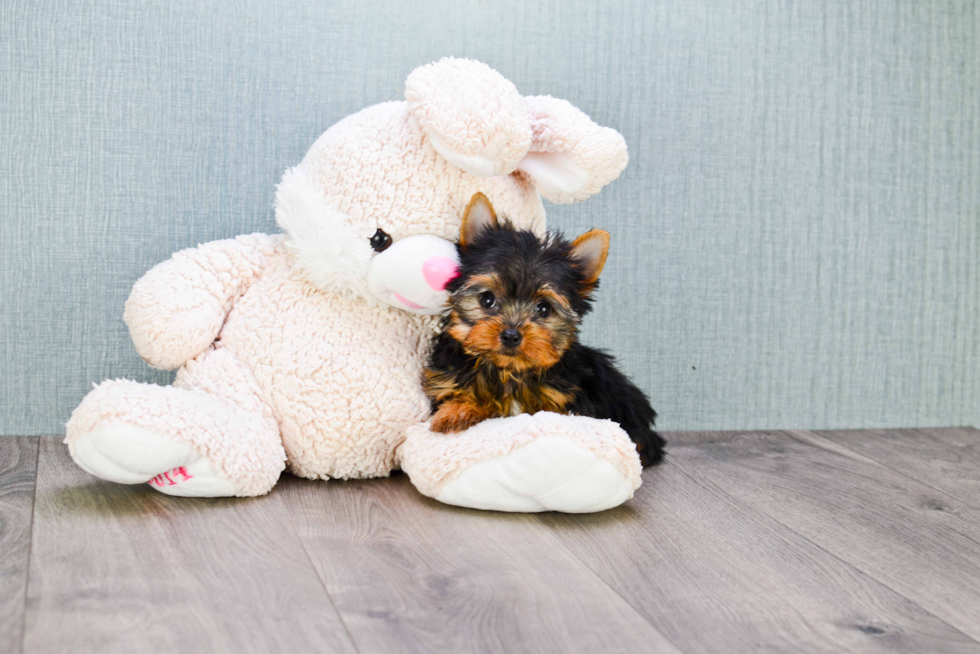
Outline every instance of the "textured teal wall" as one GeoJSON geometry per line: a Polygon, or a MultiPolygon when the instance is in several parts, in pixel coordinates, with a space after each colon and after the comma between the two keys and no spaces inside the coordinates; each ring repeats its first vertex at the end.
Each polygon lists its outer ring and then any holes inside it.
{"type": "Polygon", "coordinates": [[[113,376],[167,382],[169,375],[149,370],[136,355],[120,317],[130,286],[142,273],[177,249],[241,233],[275,230],[271,207],[275,182],[324,129],[350,112],[383,100],[399,99],[409,70],[447,54],[478,58],[497,68],[525,93],[562,96],[627,137],[633,161],[620,180],[584,204],[550,208],[551,225],[575,232],[594,225],[611,229],[614,243],[596,313],[587,324],[585,341],[610,348],[654,399],[664,429],[980,425],[980,13],[975,2],[882,1],[820,2],[665,0],[661,2],[379,1],[171,2],[7,0],[0,4],[0,240],[0,434],[57,433],[92,382],[113,376]]]}

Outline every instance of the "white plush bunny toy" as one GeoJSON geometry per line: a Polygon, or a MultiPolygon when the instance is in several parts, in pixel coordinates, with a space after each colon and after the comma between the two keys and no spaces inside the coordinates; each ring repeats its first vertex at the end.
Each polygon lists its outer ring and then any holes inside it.
{"type": "Polygon", "coordinates": [[[286,171],[276,193],[276,218],[284,234],[243,236],[183,250],[136,282],[124,312],[137,352],[153,367],[178,370],[174,385],[163,387],[122,380],[104,382],[87,395],[68,421],[66,442],[77,465],[98,477],[122,484],[149,483],[155,491],[178,496],[253,496],[270,492],[285,468],[304,478],[339,479],[382,477],[401,467],[421,493],[445,503],[494,510],[587,512],[607,509],[628,500],[640,483],[640,464],[634,445],[614,422],[544,412],[486,421],[460,434],[436,434],[428,430],[429,404],[421,389],[421,371],[446,298],[445,285],[454,274],[461,215],[470,198],[479,191],[518,226],[540,232],[546,228],[542,197],[557,203],[579,202],[618,177],[628,160],[624,139],[614,130],[599,126],[563,99],[521,96],[514,85],[482,62],[448,58],[415,70],[406,81],[406,101],[371,106],[333,125],[316,142],[299,165],[286,171]]]}

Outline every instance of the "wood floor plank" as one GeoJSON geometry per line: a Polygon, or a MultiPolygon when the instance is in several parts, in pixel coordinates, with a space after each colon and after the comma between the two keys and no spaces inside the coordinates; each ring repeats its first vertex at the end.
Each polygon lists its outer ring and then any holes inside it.
{"type": "Polygon", "coordinates": [[[944,491],[980,509],[980,430],[970,427],[952,428],[824,431],[813,432],[818,435],[929,485],[944,491]]]}
{"type": "Polygon", "coordinates": [[[19,653],[21,649],[29,560],[38,441],[38,437],[22,437],[6,436],[0,438],[0,652],[19,653]]]}
{"type": "Polygon", "coordinates": [[[259,498],[205,500],[167,497],[146,487],[123,486],[99,481],[76,468],[58,439],[41,439],[24,652],[118,652],[171,651],[192,652],[355,651],[352,644],[285,514],[279,494],[259,498]]]}
{"type": "Polygon", "coordinates": [[[387,479],[327,483],[285,479],[279,487],[298,532],[361,652],[449,652],[472,651],[505,652],[674,652],[678,651],[630,606],[579,561],[534,516],[472,511],[442,505],[418,495],[403,474],[387,479]]]}
{"type": "Polygon", "coordinates": [[[672,455],[664,467],[644,472],[644,484],[629,505],[604,513],[585,516],[544,514],[539,518],[583,561],[684,652],[913,652],[980,652],[979,643],[770,518],[684,469],[685,458],[672,455]]]}
{"type": "Polygon", "coordinates": [[[805,433],[755,432],[674,435],[671,452],[684,468],[713,481],[723,489],[882,583],[973,638],[980,639],[980,511],[946,493],[924,485],[863,456],[816,436],[807,442],[805,433]]]}

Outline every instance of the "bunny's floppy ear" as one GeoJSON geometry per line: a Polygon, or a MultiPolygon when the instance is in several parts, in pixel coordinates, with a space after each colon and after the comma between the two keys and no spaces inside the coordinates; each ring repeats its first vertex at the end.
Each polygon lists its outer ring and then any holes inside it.
{"type": "Polygon", "coordinates": [[[533,134],[530,150],[517,167],[530,177],[541,196],[554,203],[565,204],[580,201],[596,193],[607,184],[616,179],[628,163],[627,147],[624,139],[616,130],[598,125],[585,114],[567,101],[546,96],[525,97],[533,134]]]}
{"type": "Polygon", "coordinates": [[[615,130],[597,125],[589,117],[566,101],[546,96],[522,97],[512,83],[484,63],[448,57],[412,71],[406,82],[406,98],[410,112],[418,120],[434,148],[449,162],[477,177],[506,175],[518,170],[528,177],[542,196],[554,203],[578,202],[594,194],[617,177],[628,163],[625,140],[615,130]]]}
{"type": "Polygon", "coordinates": [[[477,177],[486,177],[511,174],[529,150],[532,135],[528,113],[522,97],[512,83],[485,64],[477,61],[448,57],[416,69],[407,78],[405,95],[411,113],[420,123],[435,149],[451,163],[477,177]]]}

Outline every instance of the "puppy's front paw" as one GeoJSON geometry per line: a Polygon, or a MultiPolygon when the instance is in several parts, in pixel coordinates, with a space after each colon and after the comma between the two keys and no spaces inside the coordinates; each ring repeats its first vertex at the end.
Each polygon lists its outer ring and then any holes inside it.
{"type": "Polygon", "coordinates": [[[455,433],[461,430],[448,416],[436,414],[432,419],[430,427],[431,431],[439,433],[455,433]]]}
{"type": "Polygon", "coordinates": [[[430,426],[430,431],[441,433],[454,433],[463,431],[485,420],[488,416],[478,407],[467,402],[454,400],[441,405],[433,417],[430,426]]]}

